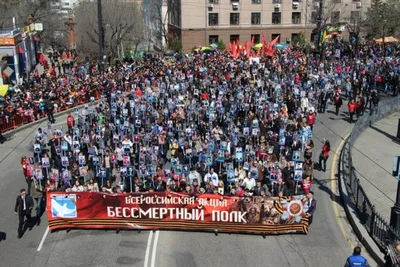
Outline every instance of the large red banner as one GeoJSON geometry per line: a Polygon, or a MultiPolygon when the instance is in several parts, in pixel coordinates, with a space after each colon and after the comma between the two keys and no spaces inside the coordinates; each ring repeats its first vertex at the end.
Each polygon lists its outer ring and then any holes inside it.
{"type": "Polygon", "coordinates": [[[308,202],[305,196],[295,196],[282,198],[268,197],[232,197],[204,194],[195,196],[184,194],[166,193],[122,194],[82,193],[49,193],[47,197],[47,208],[50,230],[73,228],[140,229],[155,229],[201,231],[212,231],[263,234],[302,233],[308,233],[308,217],[306,213],[308,208],[308,202]]]}

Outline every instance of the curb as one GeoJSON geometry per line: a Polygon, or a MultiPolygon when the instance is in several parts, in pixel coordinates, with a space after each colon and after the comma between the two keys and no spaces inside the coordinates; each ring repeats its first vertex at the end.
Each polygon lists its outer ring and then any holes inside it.
{"type": "MultiPolygon", "coordinates": [[[[42,118],[37,120],[23,125],[18,127],[17,128],[10,131],[8,131],[4,133],[3,134],[4,137],[8,138],[13,135],[23,130],[34,126],[42,123],[48,120],[46,115],[46,117],[42,118]]],[[[57,118],[70,112],[73,112],[73,109],[77,108],[80,109],[84,107],[87,103],[89,106],[92,106],[98,103],[101,100],[96,100],[98,101],[90,102],[72,107],[63,111],[58,112],[54,114],[54,118],[57,118]]]]}
{"type": "Polygon", "coordinates": [[[342,149],[340,154],[338,166],[339,186],[340,195],[346,214],[346,216],[350,223],[357,237],[360,241],[367,251],[379,266],[385,266],[385,255],[379,251],[381,251],[365,228],[360,222],[355,205],[350,198],[347,189],[344,178],[344,164],[345,164],[342,160],[343,154],[348,141],[348,137],[342,149]]]}

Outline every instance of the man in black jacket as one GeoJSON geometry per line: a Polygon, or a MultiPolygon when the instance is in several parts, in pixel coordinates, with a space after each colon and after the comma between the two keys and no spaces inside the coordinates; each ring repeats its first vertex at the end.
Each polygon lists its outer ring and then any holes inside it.
{"type": "Polygon", "coordinates": [[[376,115],[378,111],[378,104],[380,100],[380,96],[379,98],[377,91],[373,92],[371,97],[371,101],[372,107],[371,105],[370,115],[371,115],[375,112],[376,115]]]}
{"type": "Polygon", "coordinates": [[[50,100],[49,98],[48,101],[46,103],[46,114],[47,112],[48,119],[51,123],[55,123],[55,120],[53,115],[54,109],[54,105],[50,100]]]}
{"type": "Polygon", "coordinates": [[[23,228],[25,216],[26,216],[27,220],[27,224],[30,231],[32,228],[32,224],[31,213],[34,206],[34,202],[32,197],[31,196],[26,194],[26,190],[21,188],[20,193],[20,194],[16,199],[15,209],[14,210],[15,214],[19,216],[18,237],[19,238],[21,238],[23,233],[23,228]]]}

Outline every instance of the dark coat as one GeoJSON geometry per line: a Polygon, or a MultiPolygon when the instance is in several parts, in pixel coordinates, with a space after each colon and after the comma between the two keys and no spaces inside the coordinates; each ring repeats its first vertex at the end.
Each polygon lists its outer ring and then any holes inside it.
{"type": "MultiPolygon", "coordinates": [[[[29,195],[27,195],[25,196],[26,212],[28,214],[30,214],[34,206],[34,202],[33,198],[29,195]]],[[[20,206],[21,202],[21,196],[17,196],[14,211],[16,212],[20,215],[23,210],[23,208],[24,207],[20,206]]]]}

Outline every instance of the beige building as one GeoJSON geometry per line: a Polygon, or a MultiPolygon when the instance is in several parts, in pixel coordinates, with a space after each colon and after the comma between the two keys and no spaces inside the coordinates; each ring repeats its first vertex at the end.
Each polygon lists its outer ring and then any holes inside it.
{"type": "MultiPolygon", "coordinates": [[[[254,37],[255,43],[262,42],[262,32],[269,41],[280,35],[280,42],[288,42],[298,34],[303,33],[306,38],[310,40],[312,31],[316,28],[315,18],[317,18],[320,3],[315,0],[199,0],[169,0],[168,4],[169,18],[169,32],[171,37],[175,36],[181,39],[184,51],[189,51],[195,46],[211,44],[223,40],[226,44],[234,40],[239,40],[242,44],[254,37]]],[[[370,4],[370,0],[323,0],[323,21],[329,25],[339,26],[357,22],[359,18],[363,16],[370,4]]]]}

